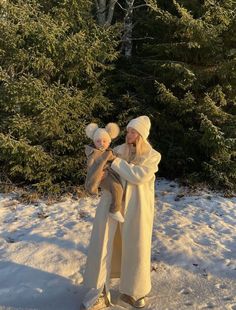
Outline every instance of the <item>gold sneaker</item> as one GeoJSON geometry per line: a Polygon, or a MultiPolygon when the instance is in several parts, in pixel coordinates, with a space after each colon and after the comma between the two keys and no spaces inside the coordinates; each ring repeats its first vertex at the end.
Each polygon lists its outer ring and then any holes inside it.
{"type": "Polygon", "coordinates": [[[145,299],[144,297],[140,298],[137,300],[136,300],[132,297],[128,295],[124,294],[121,294],[120,299],[125,302],[136,308],[141,308],[145,307],[145,299]]]}
{"type": "Polygon", "coordinates": [[[105,309],[110,306],[110,304],[109,300],[106,295],[104,291],[101,296],[100,296],[96,302],[89,310],[100,310],[105,309]]]}
{"type": "MultiPolygon", "coordinates": [[[[93,306],[88,309],[91,310],[98,310],[107,309],[108,306],[109,308],[110,303],[106,296],[100,296],[93,306]]],[[[86,310],[87,308],[82,304],[81,303],[80,310],[86,310]]]]}

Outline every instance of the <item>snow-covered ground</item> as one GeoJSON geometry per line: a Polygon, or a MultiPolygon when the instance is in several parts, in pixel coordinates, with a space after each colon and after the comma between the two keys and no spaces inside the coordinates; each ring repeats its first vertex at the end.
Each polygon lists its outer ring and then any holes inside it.
{"type": "MultiPolygon", "coordinates": [[[[199,309],[207,309],[236,310],[236,198],[226,198],[217,193],[204,190],[194,192],[173,182],[163,179],[159,179],[156,185],[156,204],[153,236],[152,259],[152,279],[153,287],[148,299],[146,309],[166,310],[199,309]]],[[[42,201],[30,204],[19,203],[16,193],[0,195],[0,309],[20,309],[69,310],[79,309],[81,299],[85,291],[81,284],[89,239],[98,199],[85,198],[77,199],[70,196],[59,202],[52,204],[47,204],[42,201]]],[[[111,292],[114,304],[113,309],[133,308],[119,300],[118,285],[118,280],[113,280],[111,292]]]]}

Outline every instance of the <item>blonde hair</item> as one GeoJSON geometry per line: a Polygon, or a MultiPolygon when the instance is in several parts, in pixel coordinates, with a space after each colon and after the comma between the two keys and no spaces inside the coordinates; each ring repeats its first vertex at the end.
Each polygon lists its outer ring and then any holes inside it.
{"type": "Polygon", "coordinates": [[[140,160],[143,155],[148,153],[152,148],[152,147],[148,141],[143,139],[144,138],[140,135],[139,135],[136,141],[136,144],[135,153],[133,153],[133,145],[127,143],[127,139],[126,138],[125,148],[122,158],[130,162],[138,164],[140,160]]]}

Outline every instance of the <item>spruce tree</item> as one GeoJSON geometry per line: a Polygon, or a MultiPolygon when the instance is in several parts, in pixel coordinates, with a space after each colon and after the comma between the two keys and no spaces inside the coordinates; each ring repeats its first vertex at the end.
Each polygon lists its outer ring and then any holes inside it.
{"type": "Polygon", "coordinates": [[[77,184],[83,180],[84,172],[84,145],[86,141],[84,130],[85,125],[100,116],[95,111],[106,111],[112,103],[104,96],[104,90],[103,73],[111,68],[110,64],[117,57],[116,46],[116,34],[114,28],[105,29],[98,26],[92,12],[94,4],[89,1],[52,1],[17,0],[2,2],[0,8],[0,114],[1,118],[0,129],[0,150],[1,178],[6,177],[15,182],[31,183],[40,190],[58,190],[66,184],[77,184]]]}
{"type": "Polygon", "coordinates": [[[111,92],[111,96],[117,100],[122,100],[122,96],[118,97],[117,92],[125,97],[128,93],[130,100],[139,103],[134,111],[131,105],[132,113],[148,113],[153,122],[153,134],[151,138],[153,145],[161,151],[163,158],[161,167],[163,175],[171,177],[182,177],[186,176],[201,180],[206,180],[215,186],[231,189],[235,189],[236,179],[236,165],[235,161],[236,149],[236,118],[235,114],[236,90],[236,66],[235,33],[236,29],[235,16],[235,1],[217,1],[151,0],[146,2],[148,8],[144,6],[135,12],[135,26],[133,30],[134,45],[133,49],[134,53],[131,60],[120,59],[117,65],[118,73],[113,77],[117,82],[111,92]]]}

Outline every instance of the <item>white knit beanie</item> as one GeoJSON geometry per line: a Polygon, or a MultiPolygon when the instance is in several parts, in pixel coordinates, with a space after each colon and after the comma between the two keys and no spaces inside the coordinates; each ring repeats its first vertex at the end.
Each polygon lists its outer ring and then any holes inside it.
{"type": "Polygon", "coordinates": [[[102,128],[98,128],[95,132],[93,138],[93,140],[94,142],[99,139],[106,139],[110,142],[109,143],[111,142],[111,138],[110,136],[106,130],[102,128]]]}
{"type": "Polygon", "coordinates": [[[115,123],[108,123],[105,128],[98,128],[98,125],[94,123],[92,123],[88,125],[85,130],[88,137],[94,141],[95,141],[98,139],[106,138],[109,142],[110,143],[112,139],[116,138],[118,135],[120,130],[118,125],[115,123]]]}
{"type": "Polygon", "coordinates": [[[135,129],[145,140],[148,138],[151,126],[151,123],[149,117],[144,115],[145,116],[140,116],[134,119],[133,119],[128,123],[127,128],[131,127],[135,129]]]}

